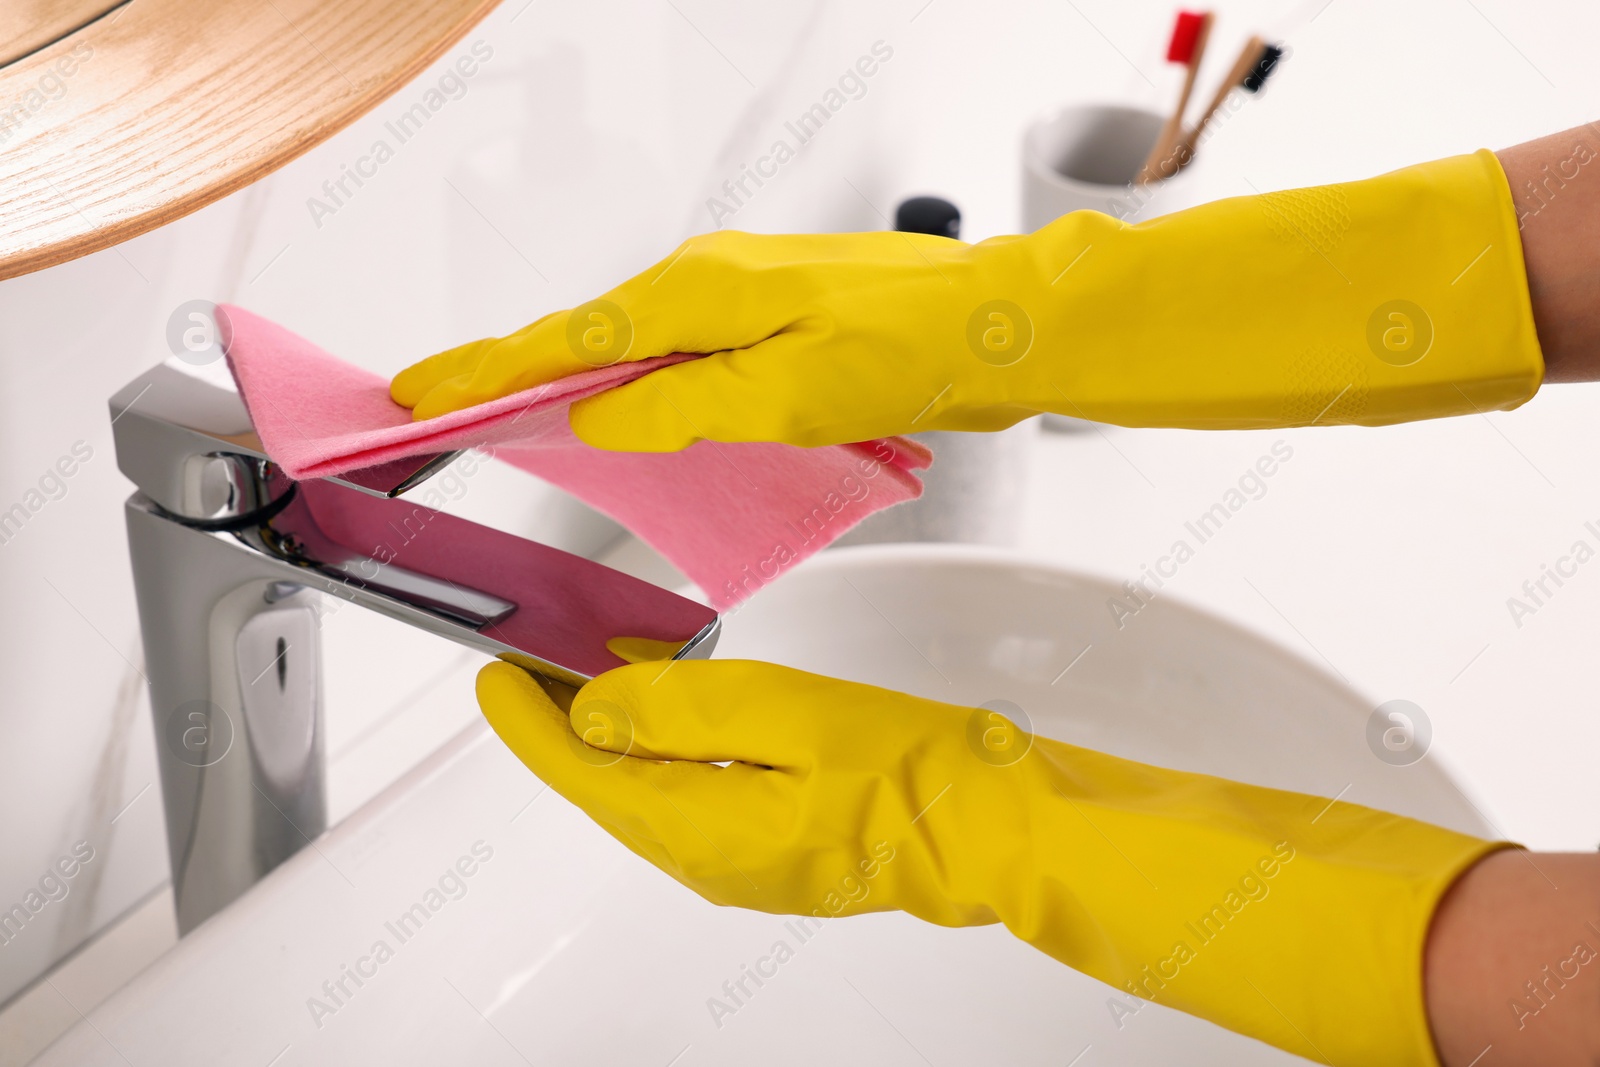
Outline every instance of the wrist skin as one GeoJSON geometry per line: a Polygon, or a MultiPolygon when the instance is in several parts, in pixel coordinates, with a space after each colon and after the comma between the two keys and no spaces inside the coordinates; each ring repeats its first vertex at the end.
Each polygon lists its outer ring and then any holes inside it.
{"type": "Polygon", "coordinates": [[[1600,1062],[1600,853],[1536,853],[1508,850],[1491,854],[1469,869],[1443,898],[1434,916],[1425,956],[1424,975],[1429,1018],[1442,1067],[1495,1067],[1589,1065],[1600,1062]]]}
{"type": "MultiPolygon", "coordinates": [[[[1424,976],[1429,1017],[1442,1067],[1589,1064],[1600,1062],[1600,909],[1600,854],[1504,852],[1491,854],[1466,872],[1442,899],[1433,919],[1424,959],[1424,976]]],[[[1532,309],[1549,383],[1600,380],[1600,131],[1587,125],[1496,152],[1515,202],[1532,309]]]]}
{"type": "Polygon", "coordinates": [[[1546,366],[1547,382],[1576,382],[1600,380],[1600,130],[1590,124],[1496,152],[1515,202],[1535,324],[1546,366]]]}

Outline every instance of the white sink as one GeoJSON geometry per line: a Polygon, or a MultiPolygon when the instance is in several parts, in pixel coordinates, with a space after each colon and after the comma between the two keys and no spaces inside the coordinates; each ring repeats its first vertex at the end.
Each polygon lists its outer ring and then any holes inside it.
{"type": "MultiPolygon", "coordinates": [[[[635,857],[527,772],[480,722],[200,928],[46,1051],[40,1064],[190,1064],[288,1067],[303,1064],[806,1064],[1261,1064],[1302,1062],[1168,1009],[1150,1006],[1118,1027],[1107,1004],[1112,991],[1016,941],[1001,927],[947,931],[894,913],[835,921],[802,943],[782,917],[713,907],[635,857]],[[707,1004],[782,940],[794,955],[720,1023],[707,1004]],[[427,917],[401,938],[398,919],[419,903],[427,917]]],[[[1364,739],[1372,704],[1295,655],[1220,620],[1171,601],[1156,601],[1117,630],[1106,604],[1111,584],[989,551],[945,546],[879,546],[831,551],[801,567],[728,619],[717,656],[760,658],[966,704],[1005,698],[1022,707],[1039,732],[1129,757],[1370,804],[1483,834],[1483,821],[1431,756],[1405,768],[1379,761],[1364,739]]]]}

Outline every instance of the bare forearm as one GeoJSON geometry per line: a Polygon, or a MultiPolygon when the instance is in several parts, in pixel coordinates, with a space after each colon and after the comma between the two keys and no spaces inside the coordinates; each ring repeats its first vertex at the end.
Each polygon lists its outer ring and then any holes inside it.
{"type": "Polygon", "coordinates": [[[1600,381],[1600,132],[1591,124],[1511,147],[1497,153],[1516,201],[1535,324],[1545,359],[1547,382],[1600,381]]]}
{"type": "Polygon", "coordinates": [[[1588,1066],[1600,1062],[1600,854],[1501,852],[1491,854],[1464,875],[1441,903],[1429,937],[1424,970],[1429,1017],[1444,1067],[1588,1066]]]}

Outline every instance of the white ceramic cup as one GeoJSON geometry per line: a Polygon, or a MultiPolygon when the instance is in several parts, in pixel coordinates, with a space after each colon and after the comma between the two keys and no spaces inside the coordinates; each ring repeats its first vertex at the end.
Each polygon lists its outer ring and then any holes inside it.
{"type": "Polygon", "coordinates": [[[1024,232],[1031,232],[1074,210],[1096,210],[1128,221],[1169,210],[1162,203],[1170,199],[1171,180],[1138,187],[1133,181],[1158,137],[1165,119],[1161,114],[1138,108],[1105,103],[1066,106],[1027,127],[1022,146],[1022,220],[1024,232]]]}

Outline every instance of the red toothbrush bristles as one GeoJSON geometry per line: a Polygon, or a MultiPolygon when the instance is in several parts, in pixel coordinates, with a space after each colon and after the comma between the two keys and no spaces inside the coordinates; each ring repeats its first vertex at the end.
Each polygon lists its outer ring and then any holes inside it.
{"type": "Polygon", "coordinates": [[[1189,63],[1204,20],[1203,14],[1195,12],[1179,11],[1175,22],[1166,58],[1168,62],[1183,64],[1189,63]]]}

